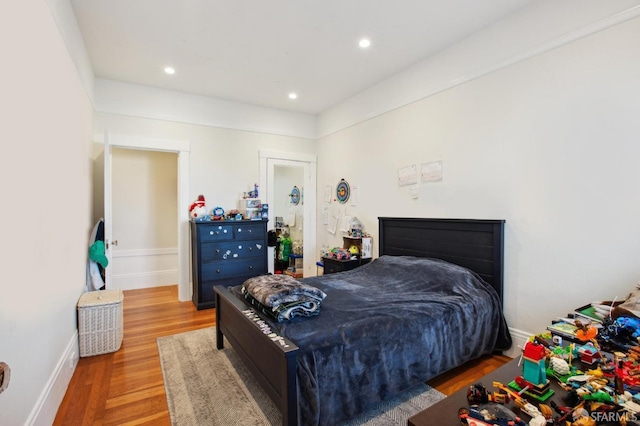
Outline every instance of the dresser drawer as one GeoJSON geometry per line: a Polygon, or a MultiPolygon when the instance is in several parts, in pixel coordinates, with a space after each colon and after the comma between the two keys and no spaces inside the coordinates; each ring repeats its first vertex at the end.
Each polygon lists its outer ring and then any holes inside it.
{"type": "Polygon", "coordinates": [[[199,225],[198,230],[199,238],[202,243],[208,242],[219,241],[232,240],[234,237],[234,229],[233,225],[229,224],[213,224],[199,225]]]}
{"type": "Polygon", "coordinates": [[[202,264],[222,260],[243,259],[253,257],[263,256],[267,249],[264,244],[264,240],[235,240],[226,242],[206,243],[201,245],[201,260],[202,264]]]}
{"type": "MultiPolygon", "coordinates": [[[[213,302],[215,299],[215,294],[214,287],[222,285],[227,287],[232,286],[236,286],[241,285],[250,277],[246,276],[240,276],[236,277],[232,277],[220,280],[204,281],[201,286],[199,290],[199,295],[204,304],[213,304],[213,302]]],[[[210,307],[214,307],[213,305],[210,307]]]]}
{"type": "Polygon", "coordinates": [[[264,257],[256,257],[242,260],[228,260],[218,261],[202,264],[201,271],[201,277],[202,281],[206,281],[217,280],[240,276],[256,276],[266,273],[264,257]]]}
{"type": "Polygon", "coordinates": [[[263,238],[265,231],[264,232],[265,226],[259,220],[253,223],[249,222],[250,223],[245,222],[234,226],[234,235],[236,240],[249,240],[259,238],[263,238]]]}
{"type": "Polygon", "coordinates": [[[249,277],[266,274],[268,269],[267,221],[229,220],[230,221],[190,222],[191,238],[192,300],[198,310],[216,307],[213,288],[216,284],[226,286],[242,284],[249,277]]]}

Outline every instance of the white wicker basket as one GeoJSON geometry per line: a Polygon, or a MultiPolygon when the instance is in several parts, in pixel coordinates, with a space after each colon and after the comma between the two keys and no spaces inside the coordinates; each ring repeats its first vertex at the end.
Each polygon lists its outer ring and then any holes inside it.
{"type": "Polygon", "coordinates": [[[123,337],[123,300],[124,296],[122,290],[106,290],[83,293],[78,302],[79,353],[81,357],[97,355],[116,351],[120,348],[123,337]]]}

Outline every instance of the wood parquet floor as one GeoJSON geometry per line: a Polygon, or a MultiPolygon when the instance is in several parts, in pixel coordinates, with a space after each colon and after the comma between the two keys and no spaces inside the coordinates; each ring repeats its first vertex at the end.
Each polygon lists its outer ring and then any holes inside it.
{"type": "MultiPolygon", "coordinates": [[[[115,353],[80,358],[53,425],[170,425],[170,421],[156,341],[158,337],[170,335],[215,325],[215,309],[198,311],[191,302],[179,302],[177,285],[125,291],[123,304],[124,320],[124,336],[121,348],[115,353]]],[[[492,355],[480,358],[427,382],[433,387],[448,395],[474,382],[487,373],[509,361],[509,357],[492,355]]]]}

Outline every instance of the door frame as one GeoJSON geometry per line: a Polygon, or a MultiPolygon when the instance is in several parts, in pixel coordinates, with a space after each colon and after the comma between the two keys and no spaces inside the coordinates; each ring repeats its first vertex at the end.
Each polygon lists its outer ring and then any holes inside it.
{"type": "MultiPolygon", "coordinates": [[[[317,275],[315,256],[316,250],[316,206],[317,156],[312,154],[259,150],[259,157],[260,163],[259,186],[260,190],[269,205],[274,207],[274,178],[275,166],[285,166],[302,167],[304,171],[303,183],[304,187],[303,220],[303,269],[305,277],[317,275]]],[[[268,229],[274,229],[274,218],[270,211],[268,229]]]]}
{"type": "MultiPolygon", "coordinates": [[[[178,157],[177,176],[177,220],[178,250],[178,297],[180,301],[191,301],[191,287],[189,278],[190,264],[190,251],[189,244],[190,240],[189,219],[189,185],[190,143],[185,141],[116,134],[110,134],[107,129],[101,139],[97,139],[105,145],[105,166],[104,177],[105,192],[104,196],[105,224],[105,241],[111,241],[111,225],[106,223],[107,216],[111,218],[112,201],[111,196],[111,147],[119,148],[176,153],[178,157]]],[[[108,258],[111,258],[110,247],[106,249],[108,258]]],[[[112,281],[107,277],[107,283],[112,281]]]]}

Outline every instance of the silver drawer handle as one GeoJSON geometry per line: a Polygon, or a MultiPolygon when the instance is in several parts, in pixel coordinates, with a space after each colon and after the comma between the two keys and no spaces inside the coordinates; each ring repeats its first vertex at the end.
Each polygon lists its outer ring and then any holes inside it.
{"type": "Polygon", "coordinates": [[[222,271],[220,269],[216,269],[216,273],[220,273],[222,271]]]}

